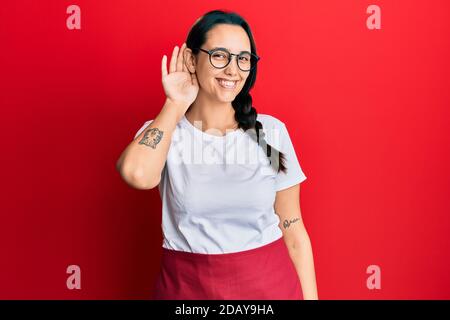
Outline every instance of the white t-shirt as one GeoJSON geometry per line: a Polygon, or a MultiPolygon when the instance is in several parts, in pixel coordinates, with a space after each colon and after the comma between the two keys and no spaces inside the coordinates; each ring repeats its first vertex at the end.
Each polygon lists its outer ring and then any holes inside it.
{"type": "MultiPolygon", "coordinates": [[[[285,124],[276,118],[266,114],[258,114],[256,119],[262,123],[267,143],[285,154],[287,173],[277,172],[272,166],[263,147],[257,144],[256,139],[242,129],[227,132],[225,136],[219,136],[220,132],[204,132],[189,122],[185,116],[178,122],[173,134],[166,161],[158,188],[162,202],[162,214],[163,248],[196,253],[217,254],[237,252],[256,248],[272,242],[282,237],[282,232],[278,225],[280,220],[274,209],[274,204],[276,192],[302,182],[306,179],[298,160],[285,124]]],[[[153,120],[147,120],[135,135],[136,139],[153,120]]]]}

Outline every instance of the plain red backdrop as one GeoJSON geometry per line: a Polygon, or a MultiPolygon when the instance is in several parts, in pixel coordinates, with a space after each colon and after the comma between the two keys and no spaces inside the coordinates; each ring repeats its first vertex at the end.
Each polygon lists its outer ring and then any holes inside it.
{"type": "Polygon", "coordinates": [[[186,40],[188,29],[201,14],[213,9],[234,10],[248,20],[255,36],[258,53],[261,57],[256,84],[252,94],[258,112],[271,114],[286,123],[307,179],[301,186],[301,205],[304,221],[312,241],[320,299],[450,299],[449,112],[450,40],[449,1],[332,1],[152,1],[3,1],[0,8],[0,87],[2,152],[0,161],[2,176],[0,240],[0,299],[149,299],[159,265],[161,241],[161,204],[157,189],[144,191],[129,188],[115,169],[116,160],[142,124],[158,114],[164,100],[160,70],[161,57],[186,40]],[[66,9],[71,3],[81,7],[81,30],[67,30],[66,9]],[[381,269],[381,290],[369,290],[366,286],[366,267],[377,264],[381,269]],[[366,9],[371,3],[381,7],[381,30],[368,30],[366,9]],[[66,268],[72,264],[81,266],[81,290],[68,290],[66,268]]]}

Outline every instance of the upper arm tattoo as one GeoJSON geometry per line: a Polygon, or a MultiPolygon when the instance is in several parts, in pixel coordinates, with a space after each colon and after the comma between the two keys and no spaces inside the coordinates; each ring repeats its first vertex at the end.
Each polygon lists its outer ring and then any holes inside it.
{"type": "Polygon", "coordinates": [[[157,128],[151,128],[147,130],[146,131],[141,141],[139,141],[139,144],[141,144],[149,146],[154,149],[155,149],[157,144],[161,141],[164,132],[160,130],[157,128]]]}
{"type": "Polygon", "coordinates": [[[295,222],[300,220],[300,218],[296,218],[292,220],[284,220],[283,225],[283,226],[286,230],[292,223],[296,223],[295,222]]]}

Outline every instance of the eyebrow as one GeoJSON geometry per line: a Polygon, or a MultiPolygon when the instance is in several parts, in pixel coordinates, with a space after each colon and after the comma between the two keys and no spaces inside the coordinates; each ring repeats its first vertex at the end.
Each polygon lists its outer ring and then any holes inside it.
{"type": "MultiPolygon", "coordinates": [[[[230,52],[232,51],[228,48],[222,47],[216,47],[218,46],[214,47],[213,46],[212,50],[219,49],[225,49],[229,51],[230,52]]],[[[243,50],[238,53],[247,52],[251,53],[252,52],[247,50],[243,50]]]]}

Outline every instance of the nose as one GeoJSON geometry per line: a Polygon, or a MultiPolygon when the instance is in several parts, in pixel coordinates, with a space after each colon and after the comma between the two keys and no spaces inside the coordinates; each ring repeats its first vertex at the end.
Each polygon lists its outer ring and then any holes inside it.
{"type": "Polygon", "coordinates": [[[231,56],[231,60],[230,62],[225,69],[225,72],[226,74],[234,76],[235,75],[239,72],[238,61],[238,56],[231,56]]]}

